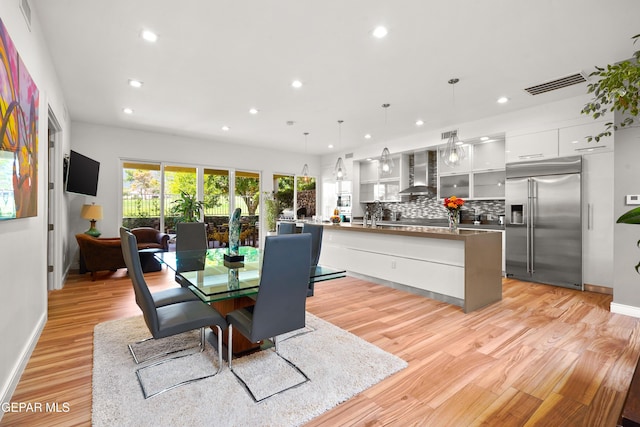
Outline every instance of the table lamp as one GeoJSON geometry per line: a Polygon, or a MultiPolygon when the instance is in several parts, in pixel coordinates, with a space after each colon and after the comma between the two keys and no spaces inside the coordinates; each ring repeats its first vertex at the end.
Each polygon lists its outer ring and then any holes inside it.
{"type": "Polygon", "coordinates": [[[90,220],[90,229],[84,233],[94,237],[98,237],[101,235],[100,231],[95,228],[96,220],[102,219],[102,208],[100,205],[90,204],[83,204],[81,212],[81,218],[90,220]]]}

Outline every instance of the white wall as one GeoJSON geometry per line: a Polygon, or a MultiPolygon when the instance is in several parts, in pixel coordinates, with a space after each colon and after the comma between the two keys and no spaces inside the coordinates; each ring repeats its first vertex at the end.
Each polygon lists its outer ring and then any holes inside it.
{"type": "MultiPolygon", "coordinates": [[[[216,168],[232,168],[250,171],[261,172],[263,191],[272,191],[272,177],[273,173],[299,175],[304,164],[308,163],[311,176],[319,175],[319,157],[224,143],[208,140],[117,128],[79,122],[73,122],[71,136],[71,149],[101,162],[97,197],[67,194],[69,211],[69,233],[67,238],[75,243],[75,234],[84,232],[88,227],[87,221],[80,218],[80,209],[83,204],[94,202],[103,206],[104,219],[98,222],[97,227],[102,233],[102,237],[117,237],[121,219],[120,201],[121,197],[121,159],[159,161],[216,168]]],[[[76,244],[70,244],[68,256],[71,260],[73,265],[77,265],[78,249],[76,244]]]]}
{"type": "MultiPolygon", "coordinates": [[[[47,202],[46,195],[47,173],[47,146],[48,108],[52,110],[62,127],[61,149],[68,145],[69,124],[66,119],[61,88],[41,34],[37,17],[33,13],[31,31],[27,26],[16,1],[1,1],[0,6],[0,16],[24,63],[39,90],[38,155],[38,204],[36,217],[4,221],[0,222],[0,236],[3,243],[0,247],[0,254],[2,278],[0,282],[0,342],[0,397],[3,403],[9,400],[41,331],[47,316],[47,223],[47,202]]],[[[56,281],[61,282],[64,269],[58,264],[56,268],[56,281]]],[[[56,214],[59,218],[66,214],[62,203],[58,203],[56,214]]],[[[55,231],[60,235],[64,233],[65,225],[55,231]]],[[[59,188],[57,194],[61,201],[62,194],[59,188]]]]}
{"type": "MultiPolygon", "coordinates": [[[[638,244],[640,237],[640,225],[634,224],[614,224],[614,296],[611,311],[640,317],[640,275],[636,272],[634,267],[640,260],[640,248],[638,244]]],[[[625,196],[629,194],[640,194],[640,169],[638,165],[640,158],[640,128],[636,127],[617,131],[615,135],[615,153],[614,157],[615,167],[613,208],[614,212],[614,222],[620,216],[634,207],[625,204],[625,196]]]]}

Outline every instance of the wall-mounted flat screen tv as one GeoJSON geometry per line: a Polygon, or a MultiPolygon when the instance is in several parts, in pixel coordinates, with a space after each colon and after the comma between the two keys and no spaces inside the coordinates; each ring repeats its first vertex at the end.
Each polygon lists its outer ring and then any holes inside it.
{"type": "Polygon", "coordinates": [[[97,195],[98,178],[100,163],[97,161],[71,150],[66,168],[66,191],[81,194],[95,196],[97,195]]]}

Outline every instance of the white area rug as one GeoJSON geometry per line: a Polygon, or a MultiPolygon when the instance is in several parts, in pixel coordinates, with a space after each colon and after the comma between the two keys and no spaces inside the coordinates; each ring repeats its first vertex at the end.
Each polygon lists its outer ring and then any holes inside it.
{"type": "MultiPolygon", "coordinates": [[[[194,425],[229,426],[296,426],[301,425],[407,366],[405,361],[307,312],[307,325],[315,331],[294,336],[279,343],[280,353],[301,368],[309,377],[310,381],[258,403],[254,402],[225,364],[223,371],[218,375],[174,389],[149,399],[144,399],[135,374],[137,368],[126,346],[150,335],[141,316],[102,323],[94,328],[94,352],[92,421],[94,426],[171,426],[194,425]]],[[[242,377],[257,396],[270,394],[280,387],[298,382],[300,378],[292,367],[280,362],[272,350],[268,350],[234,360],[234,370],[242,377]]],[[[215,372],[217,364],[217,354],[207,342],[207,351],[179,359],[146,370],[143,379],[149,393],[184,379],[199,377],[215,372]]],[[[197,343],[197,332],[145,343],[138,346],[135,351],[144,358],[143,351],[148,350],[152,352],[178,344],[197,343]]]]}

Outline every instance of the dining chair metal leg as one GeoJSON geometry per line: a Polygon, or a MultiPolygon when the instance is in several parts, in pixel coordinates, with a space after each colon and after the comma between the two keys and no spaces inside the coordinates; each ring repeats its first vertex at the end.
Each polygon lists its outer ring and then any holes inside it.
{"type": "Polygon", "coordinates": [[[274,396],[297,387],[302,385],[311,380],[299,367],[279,353],[277,349],[278,347],[278,340],[276,336],[271,339],[274,344],[273,349],[276,355],[297,371],[304,379],[303,381],[275,392],[258,400],[247,384],[234,370],[232,366],[232,325],[229,323],[228,330],[229,335],[228,344],[228,363],[230,370],[245,390],[251,397],[255,403],[259,403],[274,396]]]}
{"type": "MultiPolygon", "coordinates": [[[[165,359],[143,367],[136,370],[136,375],[144,397],[146,399],[153,397],[170,390],[198,381],[215,376],[221,372],[223,368],[222,345],[222,329],[216,324],[217,331],[218,359],[218,368],[215,373],[208,375],[183,381],[148,395],[141,377],[141,372],[146,369],[166,363],[170,361],[179,359],[185,357],[191,356],[196,353],[194,352],[184,355],[177,356],[172,358],[165,359]]],[[[200,352],[204,351],[204,346],[206,341],[205,336],[205,328],[200,328],[201,342],[202,344],[200,352]]]]}
{"type": "Polygon", "coordinates": [[[159,353],[149,357],[143,360],[139,360],[133,348],[133,346],[138,344],[142,344],[148,341],[155,340],[152,336],[128,345],[129,350],[136,364],[147,362],[153,360],[176,353],[195,348],[200,349],[193,353],[204,351],[204,341],[202,337],[197,345],[192,346],[178,349],[167,352],[159,353]]]}

